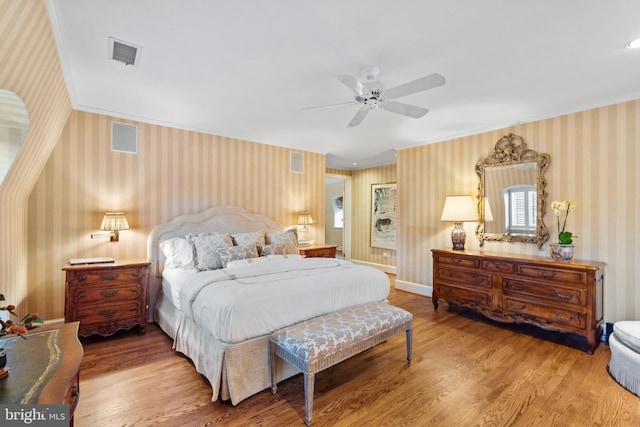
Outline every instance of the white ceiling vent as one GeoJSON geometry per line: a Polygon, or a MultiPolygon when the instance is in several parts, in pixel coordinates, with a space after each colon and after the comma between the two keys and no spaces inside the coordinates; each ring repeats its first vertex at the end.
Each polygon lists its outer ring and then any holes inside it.
{"type": "Polygon", "coordinates": [[[304,163],[304,158],[302,153],[295,152],[291,152],[290,155],[290,172],[299,173],[303,173],[304,171],[303,165],[304,163]]]}
{"type": "Polygon", "coordinates": [[[108,38],[109,44],[109,59],[122,62],[126,65],[132,65],[136,67],[139,65],[142,47],[110,37],[108,38]]]}

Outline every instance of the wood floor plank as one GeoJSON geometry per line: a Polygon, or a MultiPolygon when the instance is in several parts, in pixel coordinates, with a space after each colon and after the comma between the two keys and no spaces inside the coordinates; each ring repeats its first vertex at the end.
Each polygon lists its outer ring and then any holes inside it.
{"type": "MultiPolygon", "coordinates": [[[[414,313],[413,362],[407,365],[403,333],[375,347],[317,374],[314,401],[313,426],[636,426],[640,426],[640,398],[619,386],[607,372],[610,350],[602,343],[592,356],[580,350],[584,343],[581,338],[545,331],[529,326],[501,325],[469,311],[442,303],[436,312],[429,298],[393,290],[389,298],[392,303],[414,313]]],[[[196,373],[192,363],[171,349],[171,340],[155,325],[150,325],[143,337],[134,331],[118,333],[110,338],[92,337],[82,339],[85,352],[80,379],[80,398],[75,417],[75,426],[304,426],[303,376],[299,375],[279,383],[276,396],[267,389],[234,406],[227,402],[211,402],[211,388],[206,379],[196,373]]]]}

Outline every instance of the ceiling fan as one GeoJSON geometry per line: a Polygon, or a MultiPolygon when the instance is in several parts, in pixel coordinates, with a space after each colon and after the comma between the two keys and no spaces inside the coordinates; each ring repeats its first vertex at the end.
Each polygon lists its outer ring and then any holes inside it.
{"type": "Polygon", "coordinates": [[[389,89],[385,89],[385,85],[376,79],[380,70],[375,67],[368,67],[363,70],[364,82],[351,75],[338,75],[336,78],[355,93],[354,101],[329,105],[321,107],[313,107],[308,109],[326,108],[344,105],[361,105],[353,119],[349,122],[348,127],[353,127],[359,125],[371,110],[382,108],[384,110],[414,118],[423,117],[429,110],[425,108],[415,106],[395,101],[398,98],[437,87],[445,84],[444,77],[436,73],[417,79],[389,89]]]}

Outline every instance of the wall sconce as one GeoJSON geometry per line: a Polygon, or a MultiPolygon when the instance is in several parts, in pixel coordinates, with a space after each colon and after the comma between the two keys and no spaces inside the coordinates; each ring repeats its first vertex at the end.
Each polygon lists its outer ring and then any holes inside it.
{"type": "Polygon", "coordinates": [[[124,230],[129,230],[129,225],[124,212],[105,212],[100,228],[103,232],[92,233],[90,238],[110,237],[110,242],[119,242],[119,231],[124,230]]]}
{"type": "Polygon", "coordinates": [[[297,226],[298,224],[298,229],[302,229],[303,230],[308,231],[308,226],[312,224],[313,220],[310,213],[300,213],[298,217],[297,226]]]}
{"type": "Polygon", "coordinates": [[[478,221],[478,213],[474,207],[472,199],[470,196],[447,196],[445,202],[441,218],[441,221],[447,221],[454,222],[454,228],[451,235],[452,238],[453,250],[464,250],[464,246],[466,241],[466,232],[463,227],[463,222],[468,221],[478,221]]]}

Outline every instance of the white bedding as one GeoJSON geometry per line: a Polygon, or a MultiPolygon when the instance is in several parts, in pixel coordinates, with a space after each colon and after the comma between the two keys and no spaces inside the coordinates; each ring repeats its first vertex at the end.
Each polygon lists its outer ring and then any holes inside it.
{"type": "Polygon", "coordinates": [[[204,271],[175,269],[164,274],[163,287],[164,293],[188,319],[205,328],[215,338],[226,343],[236,343],[273,332],[289,325],[353,305],[386,299],[390,289],[388,277],[381,271],[336,259],[271,256],[258,262],[242,262],[230,263],[226,269],[204,271]]]}

